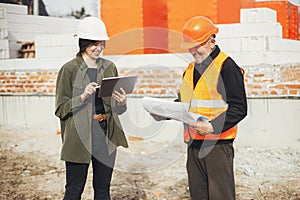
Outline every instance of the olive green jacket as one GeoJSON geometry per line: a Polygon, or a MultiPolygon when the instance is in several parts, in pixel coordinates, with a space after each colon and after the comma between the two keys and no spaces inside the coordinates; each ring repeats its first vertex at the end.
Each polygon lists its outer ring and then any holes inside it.
{"type": "MultiPolygon", "coordinates": [[[[60,118],[62,142],[61,159],[65,161],[80,163],[89,163],[91,159],[92,140],[91,133],[92,111],[92,105],[91,101],[82,102],[80,95],[84,92],[86,85],[90,83],[89,77],[87,74],[87,66],[82,57],[83,56],[79,56],[63,65],[58,74],[56,86],[56,90],[55,115],[60,118]]],[[[116,103],[114,99],[110,97],[102,97],[104,107],[107,117],[107,136],[106,140],[108,148],[108,152],[111,154],[118,146],[129,147],[118,117],[118,115],[126,111],[126,106],[120,107],[116,106],[116,103]]],[[[114,77],[119,75],[116,67],[111,61],[101,58],[97,59],[97,82],[100,86],[104,77],[114,77]]]]}

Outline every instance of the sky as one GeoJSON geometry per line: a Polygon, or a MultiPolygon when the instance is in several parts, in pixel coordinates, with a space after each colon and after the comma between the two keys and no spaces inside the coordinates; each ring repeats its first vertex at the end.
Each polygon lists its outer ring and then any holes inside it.
{"type": "Polygon", "coordinates": [[[43,0],[44,3],[47,11],[50,16],[65,16],[69,14],[73,11],[80,10],[83,6],[85,9],[87,14],[89,14],[93,16],[99,16],[100,10],[100,1],[98,0],[43,0]]]}
{"type": "MultiPolygon", "coordinates": [[[[50,16],[66,16],[66,15],[71,13],[72,11],[79,10],[84,6],[86,10],[86,13],[91,15],[94,16],[99,16],[100,10],[100,0],[43,0],[46,6],[47,11],[50,16]]],[[[300,6],[300,0],[288,0],[291,2],[296,5],[300,6]]],[[[269,1],[267,0],[255,0],[258,1],[269,1]]]]}

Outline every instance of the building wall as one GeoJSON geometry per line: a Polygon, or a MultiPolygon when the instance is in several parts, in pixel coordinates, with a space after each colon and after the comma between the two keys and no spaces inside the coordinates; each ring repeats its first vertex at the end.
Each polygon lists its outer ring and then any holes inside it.
{"type": "MultiPolygon", "coordinates": [[[[164,97],[175,96],[179,89],[182,76],[184,70],[187,65],[189,60],[179,55],[162,55],[144,55],[113,57],[106,56],[106,58],[112,60],[119,68],[119,75],[139,75],[134,93],[137,96],[141,95],[160,96],[164,97]],[[137,63],[131,63],[127,60],[135,60],[137,63]],[[170,62],[171,59],[174,63],[170,62]]],[[[45,60],[49,66],[42,67],[41,62],[28,62],[21,67],[22,63],[19,59],[3,61],[0,64],[0,89],[1,95],[55,95],[55,83],[58,71],[65,60],[55,60],[56,65],[51,66],[51,60],[45,60]]],[[[245,71],[245,84],[248,97],[300,97],[300,63],[273,65],[268,64],[252,65],[240,65],[245,71]]]]}
{"type": "MultiPolygon", "coordinates": [[[[248,115],[239,125],[238,133],[235,144],[237,146],[257,146],[289,148],[287,147],[300,148],[300,137],[299,135],[300,123],[298,123],[300,115],[300,108],[299,99],[280,99],[275,98],[267,99],[261,99],[250,98],[248,101],[248,115]]],[[[54,114],[55,97],[51,96],[0,96],[0,130],[10,129],[16,131],[33,131],[40,132],[46,135],[59,133],[60,129],[59,120],[54,114]]],[[[143,108],[140,102],[140,98],[128,97],[128,108],[127,112],[120,116],[121,123],[127,136],[144,138],[144,140],[164,141],[170,143],[173,137],[177,137],[183,141],[182,130],[182,123],[171,120],[166,122],[155,122],[152,118],[143,108]]],[[[168,100],[172,101],[173,97],[168,100]]]]}

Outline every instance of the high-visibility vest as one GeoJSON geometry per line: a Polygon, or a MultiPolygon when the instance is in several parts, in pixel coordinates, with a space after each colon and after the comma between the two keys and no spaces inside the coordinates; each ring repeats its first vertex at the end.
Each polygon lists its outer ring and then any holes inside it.
{"type": "MultiPolygon", "coordinates": [[[[181,86],[180,90],[180,94],[181,102],[189,103],[190,105],[189,112],[196,113],[205,116],[210,120],[215,118],[228,109],[228,105],[223,99],[221,95],[217,89],[218,84],[218,80],[223,63],[228,56],[221,51],[218,56],[215,58],[202,75],[198,81],[195,87],[193,81],[194,67],[195,63],[190,63],[185,72],[181,86]]],[[[218,140],[235,139],[237,132],[237,125],[219,134],[208,134],[204,136],[197,133],[194,128],[190,127],[185,124],[184,129],[184,138],[185,142],[190,142],[192,138],[192,140],[218,140]]]]}

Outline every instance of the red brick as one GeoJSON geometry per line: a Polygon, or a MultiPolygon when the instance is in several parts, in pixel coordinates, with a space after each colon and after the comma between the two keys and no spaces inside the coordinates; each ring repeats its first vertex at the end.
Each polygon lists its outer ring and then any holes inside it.
{"type": "Polygon", "coordinates": [[[39,78],[39,76],[33,75],[29,76],[29,79],[32,80],[38,80],[39,78]]]}
{"type": "Polygon", "coordinates": [[[8,83],[10,84],[5,84],[5,87],[8,88],[13,88],[14,86],[14,84],[8,83]]]}
{"type": "Polygon", "coordinates": [[[144,94],[146,93],[142,90],[138,90],[138,94],[144,94]]]}
{"type": "Polygon", "coordinates": [[[288,90],[284,89],[283,88],[282,93],[283,95],[287,95],[288,94],[288,90]]]}
{"type": "Polygon", "coordinates": [[[254,77],[261,77],[265,76],[265,74],[254,74],[254,77]]]}
{"type": "Polygon", "coordinates": [[[8,77],[9,79],[13,79],[14,80],[18,78],[17,76],[13,75],[8,77]]]}
{"type": "Polygon", "coordinates": [[[167,79],[172,77],[168,74],[161,74],[157,75],[157,78],[167,79]]]}
{"type": "Polygon", "coordinates": [[[166,94],[167,93],[165,89],[162,89],[161,92],[161,94],[166,94]]]}
{"type": "Polygon", "coordinates": [[[299,90],[290,90],[290,94],[295,95],[297,95],[298,91],[299,90]]]}
{"type": "Polygon", "coordinates": [[[143,78],[149,78],[154,79],[155,77],[155,76],[151,74],[149,75],[143,75],[142,79],[143,78]]]}
{"type": "Polygon", "coordinates": [[[48,82],[46,81],[50,80],[50,76],[48,75],[43,75],[45,76],[41,76],[40,79],[41,80],[44,82],[48,82]]]}
{"type": "Polygon", "coordinates": [[[153,89],[156,88],[162,88],[162,86],[160,85],[150,85],[147,87],[153,89]]]}
{"type": "Polygon", "coordinates": [[[246,84],[247,89],[248,88],[255,89],[262,89],[262,86],[257,84],[246,84]]]}
{"type": "Polygon", "coordinates": [[[273,95],[278,95],[278,92],[273,90],[269,93],[273,95]]]}
{"type": "Polygon", "coordinates": [[[163,71],[159,69],[155,70],[153,70],[153,73],[158,74],[164,73],[163,72],[163,71]]]}
{"type": "Polygon", "coordinates": [[[25,88],[34,88],[36,86],[33,84],[25,84],[25,86],[24,84],[25,88]]]}
{"type": "Polygon", "coordinates": [[[300,89],[300,84],[285,84],[286,87],[290,89],[300,89]]]}
{"type": "Polygon", "coordinates": [[[271,86],[270,87],[270,88],[281,89],[285,88],[284,87],[284,84],[277,84],[279,85],[271,86]]]}

